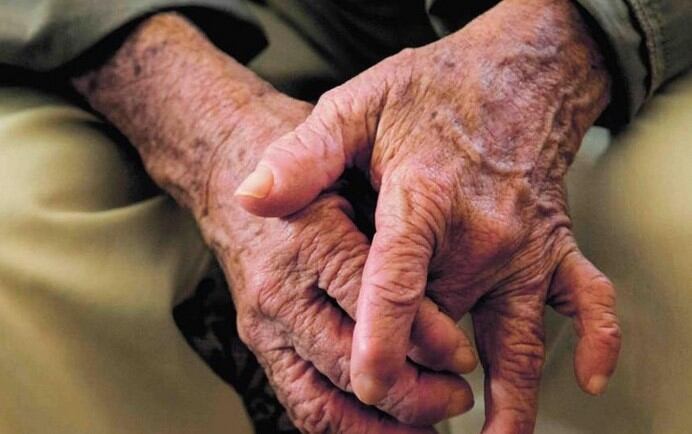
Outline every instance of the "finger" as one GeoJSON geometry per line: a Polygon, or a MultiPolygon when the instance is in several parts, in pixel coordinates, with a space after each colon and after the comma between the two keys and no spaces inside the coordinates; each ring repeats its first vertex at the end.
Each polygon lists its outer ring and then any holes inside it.
{"type": "Polygon", "coordinates": [[[376,118],[368,112],[370,105],[367,97],[360,96],[358,100],[350,93],[344,92],[337,88],[322,97],[309,117],[294,130],[268,146],[255,170],[241,184],[235,192],[236,197],[244,208],[251,213],[262,216],[286,216],[306,206],[340,177],[346,167],[352,165],[359,153],[369,146],[370,138],[370,131],[374,131],[376,118]]]}
{"type": "MultiPolygon", "coordinates": [[[[437,371],[446,371],[462,374],[470,372],[477,366],[477,358],[473,347],[468,338],[450,317],[440,310],[434,302],[425,298],[416,314],[412,328],[411,345],[408,356],[418,364],[437,371]]],[[[363,267],[370,247],[366,238],[347,216],[343,208],[337,210],[321,217],[325,221],[332,221],[335,228],[343,228],[343,232],[334,234],[341,240],[339,249],[315,255],[324,259],[320,264],[318,286],[325,289],[328,293],[352,319],[356,319],[356,304],[361,285],[363,267]]],[[[339,201],[338,206],[343,207],[343,203],[339,201]]]]}
{"type": "Polygon", "coordinates": [[[567,254],[558,267],[550,291],[549,303],[560,313],[573,318],[578,339],[574,359],[575,373],[580,387],[589,394],[598,395],[605,391],[609,379],[615,370],[621,343],[621,336],[615,309],[615,291],[611,282],[577,250],[567,254]]]}
{"type": "Polygon", "coordinates": [[[413,321],[422,301],[427,279],[428,264],[432,255],[435,236],[426,218],[419,213],[420,209],[415,202],[415,194],[408,191],[406,184],[391,180],[384,180],[376,211],[376,231],[364,269],[362,287],[358,300],[352,357],[352,380],[355,394],[365,403],[376,403],[384,397],[403,367],[409,347],[413,321]]]}
{"type": "MultiPolygon", "coordinates": [[[[439,309],[437,305],[430,299],[424,298],[415,316],[412,327],[408,357],[419,365],[437,371],[446,371],[461,374],[466,374],[472,372],[478,364],[477,355],[470,340],[453,319],[439,309]]],[[[362,268],[358,268],[358,276],[354,275],[348,282],[344,282],[340,279],[326,285],[328,294],[348,313],[351,318],[355,319],[357,297],[361,286],[361,280],[362,268]]]]}
{"type": "Polygon", "coordinates": [[[413,427],[404,425],[369,407],[364,406],[352,396],[336,389],[324,378],[320,375],[310,363],[302,359],[290,348],[283,348],[259,355],[279,400],[286,408],[293,422],[303,433],[319,433],[328,432],[350,434],[384,433],[389,434],[429,434],[437,432],[431,427],[413,427]]]}
{"type": "Polygon", "coordinates": [[[438,306],[426,297],[422,302],[413,322],[411,336],[411,347],[408,354],[410,359],[421,365],[437,371],[448,371],[463,374],[472,372],[477,366],[477,357],[474,349],[469,339],[450,317],[439,310],[438,306]]]}
{"type": "MultiPolygon", "coordinates": [[[[306,301],[298,309],[301,314],[290,319],[292,323],[285,328],[292,344],[301,358],[312,362],[316,369],[331,380],[333,384],[346,391],[352,391],[350,380],[350,366],[351,342],[353,334],[353,321],[347,317],[322,293],[315,289],[315,299],[306,301]]],[[[412,363],[406,363],[386,397],[375,403],[376,407],[404,423],[419,425],[428,425],[465,412],[473,406],[473,397],[469,384],[456,375],[432,372],[417,368],[412,363]]]]}
{"type": "Polygon", "coordinates": [[[543,301],[519,297],[509,303],[496,299],[483,302],[473,310],[473,321],[479,355],[485,371],[485,414],[486,420],[482,432],[486,434],[528,434],[532,433],[535,422],[539,381],[544,359],[543,328],[542,321],[543,301]]]}

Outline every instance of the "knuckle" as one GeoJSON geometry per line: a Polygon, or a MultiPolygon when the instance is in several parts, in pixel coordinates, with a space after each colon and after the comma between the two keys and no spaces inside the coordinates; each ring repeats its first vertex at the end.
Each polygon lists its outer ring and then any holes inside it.
{"type": "Polygon", "coordinates": [[[305,148],[307,148],[304,137],[297,131],[293,131],[286,136],[271,144],[270,147],[265,154],[265,158],[270,158],[274,160],[300,161],[305,154],[305,148]]]}
{"type": "Polygon", "coordinates": [[[318,101],[313,111],[315,120],[320,127],[329,131],[330,129],[347,127],[352,122],[349,122],[348,116],[360,111],[359,106],[359,102],[362,97],[363,88],[352,83],[348,83],[330,90],[323,94],[318,101]]]}
{"type": "Polygon", "coordinates": [[[434,404],[423,399],[420,392],[420,387],[423,387],[419,381],[401,381],[401,373],[394,372],[390,377],[380,374],[380,378],[392,378],[387,382],[391,385],[385,397],[379,401],[374,405],[384,414],[386,414],[405,424],[418,425],[427,425],[435,423],[441,420],[444,416],[444,408],[447,403],[442,397],[436,398],[434,404]]]}
{"type": "Polygon", "coordinates": [[[239,338],[246,346],[252,350],[254,350],[256,347],[258,324],[257,319],[250,315],[238,315],[236,322],[236,326],[239,338]]]}
{"type": "Polygon", "coordinates": [[[356,246],[345,250],[341,250],[333,256],[328,258],[320,276],[318,287],[326,289],[327,293],[332,297],[351,314],[353,314],[360,286],[362,272],[367,255],[367,245],[363,244],[362,246],[356,246]]]}
{"type": "Polygon", "coordinates": [[[343,432],[338,428],[344,425],[344,419],[341,415],[340,407],[335,390],[334,392],[315,394],[309,397],[302,396],[294,401],[293,411],[294,415],[294,422],[299,429],[304,432],[317,433],[324,433],[343,432]]]}
{"type": "MultiPolygon", "coordinates": [[[[278,249],[272,256],[271,260],[256,269],[254,274],[246,279],[246,290],[243,295],[260,315],[274,319],[286,319],[295,315],[295,308],[302,303],[312,300],[314,293],[310,290],[316,280],[315,272],[301,265],[311,255],[313,250],[310,243],[303,241],[298,248],[278,249]]],[[[299,241],[293,241],[294,247],[299,241]]]]}
{"type": "Polygon", "coordinates": [[[375,67],[382,70],[385,78],[395,79],[407,87],[411,84],[412,81],[411,76],[414,71],[413,67],[418,56],[419,50],[412,47],[405,47],[398,52],[397,54],[386,59],[375,67]]]}
{"type": "Polygon", "coordinates": [[[409,60],[414,57],[417,50],[414,48],[410,47],[406,47],[401,50],[398,54],[401,58],[409,60]]]}
{"type": "Polygon", "coordinates": [[[395,240],[380,242],[375,251],[388,261],[374,274],[372,281],[382,286],[389,286],[391,291],[400,290],[404,292],[413,292],[417,294],[423,291],[427,278],[429,263],[432,252],[432,246],[428,244],[421,235],[411,233],[403,236],[397,236],[395,240]]]}
{"type": "Polygon", "coordinates": [[[336,433],[353,434],[360,434],[368,431],[368,425],[370,425],[366,420],[354,416],[353,412],[347,412],[343,409],[345,402],[337,397],[336,392],[334,392],[330,403],[330,407],[328,412],[328,416],[330,420],[330,432],[336,433]]]}
{"type": "Polygon", "coordinates": [[[286,340],[284,336],[277,333],[276,327],[270,322],[252,315],[239,316],[236,321],[236,326],[239,338],[260,360],[260,363],[263,359],[269,367],[284,362],[288,359],[286,353],[286,340]]]}
{"type": "Polygon", "coordinates": [[[622,334],[618,319],[614,309],[615,303],[615,295],[613,287],[609,280],[604,275],[600,274],[593,278],[591,284],[586,287],[586,296],[588,296],[588,301],[578,312],[577,318],[581,328],[593,334],[596,339],[606,346],[611,347],[619,347],[622,334]]]}
{"type": "Polygon", "coordinates": [[[333,88],[323,93],[318,100],[315,109],[319,108],[324,109],[332,110],[338,108],[337,102],[343,98],[342,94],[345,87],[345,85],[341,85],[333,88]]]}
{"type": "Polygon", "coordinates": [[[319,342],[318,336],[324,331],[325,324],[320,312],[324,310],[325,306],[329,303],[326,298],[318,298],[316,295],[315,298],[301,302],[295,303],[295,307],[291,309],[291,315],[286,320],[287,325],[293,333],[300,334],[312,342],[319,342]]]}
{"type": "Polygon", "coordinates": [[[335,364],[337,370],[336,377],[336,382],[342,389],[347,391],[351,391],[352,389],[350,378],[350,354],[339,354],[336,359],[335,364]]]}
{"type": "Polygon", "coordinates": [[[512,345],[502,364],[503,375],[507,377],[511,377],[515,386],[522,389],[534,389],[539,382],[544,362],[544,352],[543,345],[529,342],[519,342],[512,345]]]}
{"type": "Polygon", "coordinates": [[[406,424],[420,424],[428,421],[421,420],[421,413],[419,408],[420,404],[417,399],[416,389],[417,385],[412,382],[403,388],[399,387],[395,387],[391,392],[378,406],[394,417],[399,421],[406,424]]]}
{"type": "Polygon", "coordinates": [[[487,213],[482,214],[476,213],[469,219],[471,228],[467,231],[473,238],[473,251],[483,257],[492,258],[515,250],[523,238],[525,232],[519,220],[510,215],[487,213]]]}
{"type": "Polygon", "coordinates": [[[612,308],[615,304],[615,290],[612,283],[604,274],[597,272],[590,280],[584,284],[584,291],[590,296],[591,296],[606,308],[612,308]]]}
{"type": "Polygon", "coordinates": [[[513,308],[513,312],[500,312],[503,317],[511,316],[512,321],[504,321],[492,333],[496,335],[495,339],[481,341],[484,350],[493,356],[485,361],[490,364],[490,369],[494,376],[507,379],[515,388],[530,391],[536,388],[540,378],[545,358],[542,322],[535,318],[534,308],[522,306],[513,308]]]}
{"type": "Polygon", "coordinates": [[[597,337],[605,346],[619,348],[622,337],[622,332],[618,322],[614,315],[609,315],[605,318],[602,318],[596,327],[597,337]]]}
{"type": "Polygon", "coordinates": [[[411,275],[412,273],[406,270],[401,270],[393,275],[390,273],[386,281],[377,279],[368,283],[374,295],[375,299],[373,303],[384,305],[386,307],[393,307],[397,308],[397,312],[391,314],[398,316],[401,310],[409,311],[416,308],[423,296],[423,287],[415,280],[420,280],[417,275],[411,275]]]}
{"type": "Polygon", "coordinates": [[[397,170],[387,176],[383,183],[387,188],[381,193],[388,196],[389,202],[386,208],[378,207],[376,216],[377,232],[386,234],[386,247],[396,254],[415,254],[420,260],[429,258],[435,249],[445,242],[447,233],[453,222],[453,203],[456,199],[456,192],[444,182],[439,175],[434,180],[425,174],[431,171],[427,164],[415,162],[406,162],[403,166],[406,170],[397,170]]]}
{"type": "Polygon", "coordinates": [[[302,276],[295,276],[292,274],[287,276],[283,282],[267,282],[255,288],[256,296],[256,310],[259,315],[272,320],[276,320],[294,329],[308,323],[311,319],[301,313],[310,310],[315,301],[315,293],[307,290],[307,287],[302,276]],[[304,287],[304,291],[299,290],[304,287]]]}
{"type": "Polygon", "coordinates": [[[257,310],[260,314],[269,318],[275,318],[279,316],[288,304],[284,299],[281,287],[278,283],[268,279],[258,277],[257,281],[249,287],[250,292],[254,295],[257,310]]]}
{"type": "Polygon", "coordinates": [[[427,206],[427,211],[422,211],[423,207],[407,206],[403,210],[392,209],[380,211],[377,216],[377,231],[375,235],[377,242],[374,247],[381,254],[386,254],[395,261],[405,263],[418,269],[416,271],[424,271],[428,261],[432,253],[438,238],[440,224],[427,206]]]}
{"type": "Polygon", "coordinates": [[[427,223],[428,227],[428,232],[441,238],[439,232],[444,232],[445,227],[451,222],[452,218],[451,211],[455,193],[454,190],[443,181],[444,177],[438,177],[433,181],[428,180],[426,181],[418,182],[419,187],[411,190],[409,207],[413,213],[422,221],[427,223]]]}

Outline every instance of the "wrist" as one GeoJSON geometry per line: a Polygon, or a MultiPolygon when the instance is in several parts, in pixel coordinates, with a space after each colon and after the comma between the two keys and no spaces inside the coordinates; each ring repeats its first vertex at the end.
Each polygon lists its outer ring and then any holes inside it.
{"type": "MultiPolygon", "coordinates": [[[[479,117],[486,132],[508,132],[499,136],[507,139],[507,143],[499,144],[513,160],[520,150],[527,161],[536,161],[541,150],[559,148],[568,161],[577,150],[583,136],[605,108],[610,98],[610,76],[599,47],[592,37],[579,11],[570,0],[505,0],[452,36],[456,56],[460,51],[470,63],[466,79],[472,81],[479,95],[479,117]],[[549,131],[550,146],[536,141],[537,137],[543,136],[549,131]]],[[[465,98],[474,98],[466,91],[465,98]]]]}
{"type": "Polygon", "coordinates": [[[98,112],[102,114],[122,132],[138,150],[149,173],[156,182],[184,205],[194,210],[204,206],[207,178],[217,154],[225,151],[241,123],[249,116],[257,102],[274,90],[251,72],[218,50],[193,26],[183,18],[171,13],[153,16],[135,29],[111,58],[94,70],[72,80],[76,88],[98,112]]]}

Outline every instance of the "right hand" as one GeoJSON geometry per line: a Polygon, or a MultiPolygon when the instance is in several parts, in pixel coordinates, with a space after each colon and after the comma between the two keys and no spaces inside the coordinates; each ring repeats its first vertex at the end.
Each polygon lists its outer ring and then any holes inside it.
{"type": "Polygon", "coordinates": [[[373,403],[384,397],[404,365],[410,345],[411,324],[425,294],[455,319],[471,313],[480,357],[485,371],[486,433],[531,433],[534,427],[544,355],[543,315],[546,304],[573,318],[578,339],[573,359],[577,382],[587,393],[602,394],[616,366],[620,343],[613,284],[576,248],[563,179],[584,135],[607,104],[610,78],[598,46],[570,0],[506,0],[462,29],[434,43],[394,55],[324,95],[303,124],[268,147],[256,173],[238,190],[238,199],[251,213],[278,217],[300,209],[341,176],[347,167],[361,172],[378,192],[374,237],[364,269],[354,332],[351,372],[355,392],[362,402],[373,403]]]}

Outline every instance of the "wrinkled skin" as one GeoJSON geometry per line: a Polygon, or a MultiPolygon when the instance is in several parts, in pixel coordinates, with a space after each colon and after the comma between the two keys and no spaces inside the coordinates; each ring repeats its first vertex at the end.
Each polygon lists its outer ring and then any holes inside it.
{"type": "Polygon", "coordinates": [[[239,202],[257,215],[286,215],[302,207],[339,177],[347,166],[365,171],[379,195],[375,217],[376,231],[365,267],[358,305],[350,373],[355,392],[363,402],[377,402],[391,387],[404,369],[412,322],[425,293],[456,320],[471,312],[480,357],[486,374],[486,433],[532,433],[537,409],[537,393],[544,356],[543,314],[546,303],[574,319],[579,340],[575,352],[575,371],[579,385],[590,394],[602,393],[615,367],[621,338],[614,308],[614,290],[609,280],[582,256],[575,243],[567,208],[564,177],[585,133],[602,111],[609,98],[609,78],[596,46],[573,6],[566,0],[507,0],[453,35],[428,46],[399,53],[325,95],[305,123],[270,146],[251,177],[236,192],[239,202]]]}
{"type": "MultiPolygon", "coordinates": [[[[468,384],[456,375],[424,369],[412,362],[405,362],[394,386],[372,408],[362,404],[351,394],[350,355],[356,303],[363,268],[369,247],[368,239],[350,222],[350,204],[336,194],[325,194],[306,209],[286,219],[263,219],[244,212],[232,195],[240,180],[248,174],[268,144],[293,129],[308,116],[312,106],[284,96],[213,47],[183,19],[173,14],[162,14],[146,20],[105,65],[72,81],[78,91],[135,144],[152,178],[193,212],[204,236],[227,275],[238,314],[238,330],[242,340],[254,351],[295,424],[304,432],[375,433],[431,433],[430,424],[468,410],[474,402],[468,384]]],[[[417,337],[410,348],[411,358],[421,364],[441,371],[466,372],[475,366],[475,357],[467,339],[429,299],[420,305],[414,327],[417,337]]]]}
{"type": "MultiPolygon", "coordinates": [[[[366,408],[349,394],[339,392],[334,386],[351,393],[350,374],[351,343],[354,325],[348,314],[354,314],[362,270],[369,247],[368,241],[348,217],[353,212],[347,201],[335,194],[325,194],[307,208],[287,219],[263,219],[244,213],[233,198],[233,191],[238,181],[238,153],[221,151],[219,160],[213,169],[207,201],[208,214],[200,220],[203,233],[213,247],[230,281],[234,300],[238,313],[238,330],[242,339],[259,358],[279,396],[297,425],[308,432],[386,432],[401,429],[373,410],[366,408]]],[[[417,425],[434,423],[469,409],[473,403],[471,392],[466,382],[454,375],[425,371],[408,361],[389,393],[373,404],[403,422],[417,425]]],[[[459,345],[470,351],[468,342],[456,332],[453,320],[440,315],[433,303],[428,300],[420,312],[419,331],[425,351],[414,350],[422,364],[453,364],[449,352],[459,345]],[[439,333],[452,339],[444,342],[435,337],[439,333]]],[[[275,96],[281,101],[268,103],[263,113],[264,125],[242,141],[258,144],[260,149],[297,125],[291,118],[297,113],[305,113],[306,105],[281,96],[275,96]],[[282,107],[273,114],[270,107],[282,107]]],[[[471,356],[467,361],[466,371],[474,366],[471,356]]]]}

